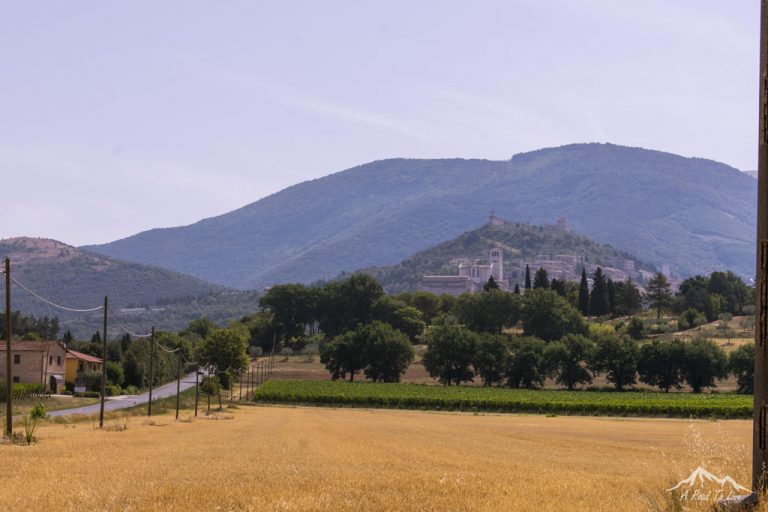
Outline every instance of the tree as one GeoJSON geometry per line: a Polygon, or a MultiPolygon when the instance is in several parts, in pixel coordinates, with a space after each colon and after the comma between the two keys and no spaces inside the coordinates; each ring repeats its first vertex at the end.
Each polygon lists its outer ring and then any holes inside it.
{"type": "Polygon", "coordinates": [[[522,320],[524,335],[537,337],[545,341],[557,340],[570,333],[575,334],[587,334],[588,330],[587,326],[579,312],[574,308],[563,298],[551,290],[537,289],[529,292],[523,297],[522,320]]]}
{"type": "Polygon", "coordinates": [[[508,357],[507,382],[510,387],[517,388],[521,387],[526,388],[534,388],[543,386],[545,381],[548,370],[545,366],[543,353],[544,355],[545,342],[535,337],[524,337],[522,338],[515,338],[511,343],[511,349],[508,357]]]}
{"type": "Polygon", "coordinates": [[[640,349],[638,364],[638,373],[641,381],[647,384],[658,387],[667,393],[672,387],[680,389],[683,378],[683,365],[685,357],[685,345],[679,340],[675,339],[668,342],[656,340],[644,345],[640,349]]]}
{"type": "Polygon", "coordinates": [[[590,312],[590,295],[586,271],[584,266],[582,272],[579,289],[578,304],[578,309],[583,316],[588,316],[590,312]]]}
{"type": "Polygon", "coordinates": [[[686,345],[683,366],[683,375],[686,381],[695,393],[700,393],[703,387],[716,387],[715,381],[726,377],[728,368],[726,355],[721,348],[712,341],[704,338],[697,338],[686,345]]]}
{"type": "Polygon", "coordinates": [[[305,345],[303,340],[307,324],[311,323],[314,319],[316,310],[315,295],[312,291],[301,284],[273,285],[260,299],[259,303],[262,308],[269,308],[272,313],[272,321],[278,338],[292,349],[301,349],[305,345]]]}
{"type": "Polygon", "coordinates": [[[367,324],[373,320],[373,304],[385,293],[377,280],[367,274],[355,274],[345,280],[331,282],[323,288],[318,298],[318,312],[320,327],[327,337],[334,337],[347,331],[354,330],[358,324],[367,324]]]}
{"type": "Polygon", "coordinates": [[[680,330],[685,330],[693,328],[705,323],[706,319],[702,313],[693,308],[689,308],[680,315],[678,322],[678,326],[680,330]]]}
{"type": "Polygon", "coordinates": [[[186,328],[179,333],[183,337],[195,336],[201,339],[205,339],[212,330],[219,329],[217,325],[205,317],[199,317],[188,324],[186,328]]]}
{"type": "Polygon", "coordinates": [[[425,324],[422,319],[422,315],[419,310],[389,296],[385,295],[377,300],[372,306],[373,316],[376,320],[390,325],[406,335],[412,343],[416,343],[419,337],[425,329],[425,324]]]}
{"type": "Polygon", "coordinates": [[[414,350],[411,343],[406,335],[385,323],[375,321],[370,324],[361,327],[365,338],[363,351],[365,364],[364,371],[365,377],[376,382],[399,382],[401,378],[414,358],[414,350]]]}
{"type": "Polygon", "coordinates": [[[119,362],[111,361],[107,361],[105,370],[107,375],[107,381],[113,385],[122,386],[124,382],[124,372],[123,368],[119,362]]]}
{"type": "Polygon", "coordinates": [[[567,293],[567,285],[568,287],[567,281],[563,280],[559,280],[554,277],[550,282],[549,288],[557,293],[562,297],[566,297],[567,293]]]}
{"type": "Polygon", "coordinates": [[[438,379],[443,385],[460,384],[461,382],[473,380],[473,372],[471,368],[477,342],[477,335],[464,327],[456,325],[444,325],[430,328],[427,332],[427,349],[423,357],[423,364],[431,376],[438,379]]]}
{"type": "Polygon", "coordinates": [[[609,382],[613,383],[617,391],[622,391],[624,387],[635,383],[638,363],[639,351],[637,342],[628,337],[620,338],[614,335],[609,335],[598,338],[595,351],[591,363],[592,369],[596,372],[604,372],[609,382]]]}
{"type": "Polygon", "coordinates": [[[666,277],[660,272],[658,272],[648,281],[646,289],[647,290],[646,297],[648,298],[651,308],[656,309],[657,313],[657,319],[661,318],[661,313],[662,309],[670,304],[671,300],[671,287],[666,277]]]}
{"type": "Polygon", "coordinates": [[[475,375],[480,376],[484,386],[490,386],[501,382],[508,365],[508,350],[506,341],[502,336],[485,334],[481,336],[477,344],[472,365],[474,369],[475,375]]]}
{"type": "Polygon", "coordinates": [[[528,264],[526,264],[525,279],[525,287],[526,291],[531,290],[532,288],[530,272],[530,269],[528,264]]]}
{"type": "Polygon", "coordinates": [[[632,339],[637,340],[641,340],[645,337],[646,331],[645,324],[641,318],[637,317],[631,317],[626,328],[627,333],[632,339]]]}
{"type": "Polygon", "coordinates": [[[501,334],[504,327],[512,327],[518,322],[520,314],[520,306],[518,297],[511,293],[499,290],[490,290],[479,294],[462,294],[457,300],[456,311],[459,321],[473,331],[501,334]]]}
{"type": "Polygon", "coordinates": [[[219,373],[223,386],[228,389],[231,379],[232,372],[245,368],[249,363],[249,358],[247,353],[248,343],[248,338],[244,330],[229,328],[227,329],[217,329],[209,332],[208,336],[198,345],[195,356],[197,361],[206,362],[214,366],[219,373]]]}
{"type": "Polygon", "coordinates": [[[541,267],[536,271],[533,284],[534,289],[540,288],[547,289],[550,287],[550,284],[547,272],[543,267],[541,267]]]}
{"type": "Polygon", "coordinates": [[[755,346],[752,342],[741,346],[732,352],[729,357],[728,366],[731,373],[736,377],[738,386],[737,392],[743,394],[753,394],[754,390],[754,380],[755,346]]]}
{"type": "Polygon", "coordinates": [[[628,277],[625,281],[614,283],[615,294],[612,304],[612,311],[614,315],[621,316],[629,316],[639,313],[642,309],[642,296],[637,286],[628,277]]]}
{"type": "Polygon", "coordinates": [[[335,337],[328,343],[324,345],[320,352],[320,358],[321,362],[331,374],[332,380],[345,379],[348,373],[350,376],[350,382],[354,381],[355,374],[364,369],[366,365],[365,354],[365,346],[367,339],[367,333],[363,331],[365,326],[361,325],[353,331],[348,331],[341,335],[335,337]]]}
{"type": "Polygon", "coordinates": [[[521,291],[519,286],[520,285],[516,283],[514,289],[513,293],[516,295],[521,295],[521,291]]]}
{"type": "Polygon", "coordinates": [[[545,364],[554,374],[557,382],[567,386],[568,390],[573,390],[576,384],[587,383],[592,382],[592,376],[587,367],[588,362],[594,349],[594,345],[592,341],[581,335],[568,334],[559,341],[551,343],[545,347],[543,354],[545,364]]]}
{"type": "Polygon", "coordinates": [[[716,320],[719,316],[722,310],[723,299],[720,295],[715,293],[707,296],[704,303],[704,308],[703,312],[708,322],[712,322],[716,320]]]}
{"type": "Polygon", "coordinates": [[[493,276],[490,276],[488,280],[484,285],[483,290],[486,292],[490,290],[496,290],[500,289],[498,284],[495,280],[493,276]]]}
{"type": "Polygon", "coordinates": [[[607,314],[610,312],[610,308],[608,292],[606,281],[603,273],[602,268],[598,267],[593,274],[593,285],[590,297],[590,314],[593,316],[602,316],[607,314]]]}

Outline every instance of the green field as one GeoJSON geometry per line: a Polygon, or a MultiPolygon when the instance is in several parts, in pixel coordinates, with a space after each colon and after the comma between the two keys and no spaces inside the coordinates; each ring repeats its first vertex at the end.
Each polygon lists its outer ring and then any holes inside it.
{"type": "Polygon", "coordinates": [[[611,392],[509,389],[503,388],[454,387],[408,384],[355,383],[327,381],[270,381],[254,393],[256,401],[264,403],[293,403],[315,405],[440,410],[596,415],[737,418],[750,418],[752,414],[752,396],[731,394],[702,394],[647,392],[611,392]]]}

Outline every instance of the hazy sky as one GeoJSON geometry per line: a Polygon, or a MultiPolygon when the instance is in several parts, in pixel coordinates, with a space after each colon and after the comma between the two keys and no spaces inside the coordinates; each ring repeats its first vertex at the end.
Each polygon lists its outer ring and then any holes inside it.
{"type": "Polygon", "coordinates": [[[462,157],[506,159],[519,152],[577,142],[610,142],[714,159],[742,169],[756,169],[759,2],[746,0],[661,0],[347,1],[135,1],[0,1],[0,167],[3,213],[0,217],[0,238],[25,235],[55,238],[74,245],[106,242],[150,228],[187,224],[240,207],[290,185],[377,159],[392,157],[462,157]]]}

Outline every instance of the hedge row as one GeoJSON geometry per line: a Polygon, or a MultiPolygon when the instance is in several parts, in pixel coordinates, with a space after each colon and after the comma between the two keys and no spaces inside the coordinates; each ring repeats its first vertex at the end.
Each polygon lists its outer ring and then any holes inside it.
{"type": "Polygon", "coordinates": [[[335,381],[269,381],[254,393],[255,400],[264,403],[296,403],[327,406],[349,406],[411,409],[473,411],[523,413],[634,416],[748,418],[752,416],[752,397],[747,395],[644,392],[611,392],[509,389],[502,388],[458,387],[408,384],[352,383],[335,381]]]}

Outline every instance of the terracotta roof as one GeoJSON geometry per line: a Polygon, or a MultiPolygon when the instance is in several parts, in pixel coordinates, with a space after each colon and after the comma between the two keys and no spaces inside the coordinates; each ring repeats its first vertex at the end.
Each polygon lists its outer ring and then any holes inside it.
{"type": "Polygon", "coordinates": [[[88,362],[97,363],[102,363],[102,359],[91,355],[79,352],[73,350],[67,349],[67,358],[72,359],[76,359],[88,362]]]}
{"type": "MultiPolygon", "coordinates": [[[[28,351],[43,352],[49,350],[52,346],[59,345],[59,342],[55,341],[11,341],[11,351],[28,351]]],[[[6,349],[6,342],[2,341],[0,344],[0,350],[5,351],[6,349]]]]}

